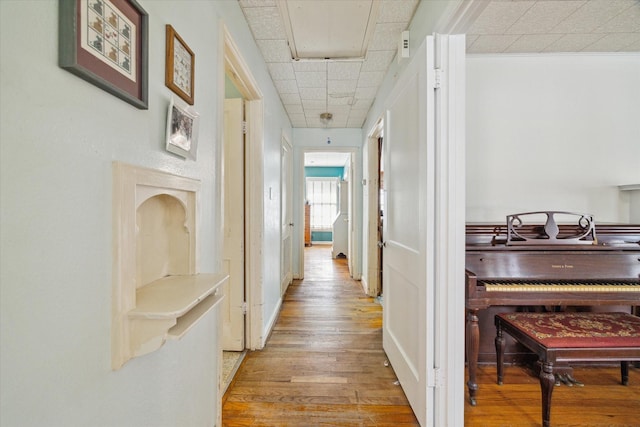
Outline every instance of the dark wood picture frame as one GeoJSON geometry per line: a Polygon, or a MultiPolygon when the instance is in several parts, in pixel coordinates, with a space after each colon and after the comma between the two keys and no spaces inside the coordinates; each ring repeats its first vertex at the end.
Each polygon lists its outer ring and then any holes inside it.
{"type": "Polygon", "coordinates": [[[174,29],[171,25],[166,25],[166,65],[165,84],[168,87],[190,105],[194,105],[194,86],[195,54],[174,29]]]}
{"type": "Polygon", "coordinates": [[[148,13],[134,0],[59,0],[59,66],[140,109],[148,109],[148,38],[149,24],[148,13]]]}

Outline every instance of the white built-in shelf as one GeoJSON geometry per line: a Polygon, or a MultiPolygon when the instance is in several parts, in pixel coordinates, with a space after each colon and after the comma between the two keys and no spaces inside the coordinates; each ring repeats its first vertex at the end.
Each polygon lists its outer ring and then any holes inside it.
{"type": "Polygon", "coordinates": [[[168,276],[149,283],[136,291],[136,307],[128,312],[130,330],[129,335],[132,356],[141,356],[157,349],[168,339],[178,339],[183,337],[191,328],[223,299],[223,295],[217,291],[229,277],[225,274],[195,274],[193,275],[184,275],[168,276]]]}
{"type": "Polygon", "coordinates": [[[167,276],[150,283],[136,291],[136,307],[128,313],[130,318],[161,319],[175,319],[182,316],[211,294],[216,291],[218,287],[224,283],[228,276],[223,274],[197,274],[193,275],[185,275],[167,276]]]}

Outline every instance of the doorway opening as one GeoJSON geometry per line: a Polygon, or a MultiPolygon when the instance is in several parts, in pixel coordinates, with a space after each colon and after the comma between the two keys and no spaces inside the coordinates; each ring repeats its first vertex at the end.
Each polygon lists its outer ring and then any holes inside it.
{"type": "Polygon", "coordinates": [[[220,173],[224,202],[220,213],[223,219],[224,235],[221,251],[224,271],[229,274],[228,288],[224,290],[225,297],[222,309],[223,324],[220,339],[222,350],[228,350],[234,353],[223,354],[222,373],[222,393],[231,380],[243,358],[246,350],[262,348],[262,273],[262,232],[263,206],[262,196],[263,180],[263,95],[225,25],[220,23],[220,50],[225,53],[220,59],[220,93],[224,94],[220,100],[222,154],[224,167],[220,173]]]}
{"type": "Polygon", "coordinates": [[[352,226],[353,208],[353,157],[351,151],[305,151],[304,156],[304,172],[303,198],[304,208],[304,248],[323,246],[330,249],[325,253],[332,259],[345,259],[351,273],[352,244],[353,240],[352,226]]]}

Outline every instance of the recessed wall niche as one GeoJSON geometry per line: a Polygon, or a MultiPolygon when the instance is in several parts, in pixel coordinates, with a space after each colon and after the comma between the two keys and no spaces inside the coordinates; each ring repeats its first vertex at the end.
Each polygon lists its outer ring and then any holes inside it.
{"type": "Polygon", "coordinates": [[[114,249],[112,311],[112,369],[118,369],[130,359],[159,349],[167,339],[179,339],[190,330],[192,326],[222,300],[222,295],[218,295],[218,289],[228,278],[223,274],[197,274],[196,243],[200,181],[155,170],[137,167],[117,162],[113,164],[113,211],[114,249]]]}

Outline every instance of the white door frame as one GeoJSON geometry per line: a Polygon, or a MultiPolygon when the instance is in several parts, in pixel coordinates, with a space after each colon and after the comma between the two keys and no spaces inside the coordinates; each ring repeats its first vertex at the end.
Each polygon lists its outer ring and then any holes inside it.
{"type": "Polygon", "coordinates": [[[304,279],[304,220],[305,184],[304,161],[305,152],[347,152],[351,154],[351,169],[349,179],[349,190],[352,196],[353,204],[350,215],[353,220],[349,225],[350,232],[349,237],[350,242],[349,246],[350,252],[347,256],[352,259],[352,263],[353,267],[350,273],[355,280],[360,280],[362,274],[360,270],[361,267],[359,250],[362,233],[353,227],[358,227],[363,228],[362,224],[358,225],[358,220],[361,207],[357,201],[361,199],[360,194],[357,190],[359,186],[355,185],[355,181],[360,175],[360,164],[357,154],[361,150],[357,147],[333,147],[329,148],[309,147],[298,147],[297,154],[294,160],[294,172],[296,169],[296,164],[298,174],[296,178],[300,184],[298,187],[298,192],[294,196],[294,202],[300,205],[296,224],[300,224],[297,242],[294,242],[294,250],[298,252],[298,270],[299,274],[294,276],[297,279],[304,279]]]}
{"type": "Polygon", "coordinates": [[[363,206],[363,236],[367,235],[366,246],[363,244],[363,258],[367,257],[367,269],[363,273],[363,286],[367,295],[374,297],[380,293],[381,285],[379,278],[380,270],[379,262],[378,231],[379,201],[379,189],[380,185],[378,177],[379,169],[380,165],[378,164],[379,154],[379,144],[378,139],[383,135],[384,122],[383,117],[379,118],[367,137],[367,157],[363,161],[363,166],[367,171],[368,178],[366,182],[363,182],[363,191],[367,191],[367,204],[363,206]]]}
{"type": "Polygon", "coordinates": [[[465,396],[464,381],[464,343],[465,318],[459,313],[464,313],[464,286],[465,250],[465,218],[466,214],[465,181],[466,177],[465,154],[465,35],[443,35],[435,34],[435,70],[440,70],[442,83],[435,94],[436,114],[435,122],[436,134],[436,161],[439,166],[435,184],[435,225],[438,256],[435,261],[435,281],[438,285],[435,297],[434,378],[434,412],[433,425],[464,426],[464,405],[460,404],[460,396],[465,396]]]}
{"type": "MultiPolygon", "coordinates": [[[[286,135],[283,133],[281,139],[281,153],[288,152],[289,165],[281,165],[280,183],[281,187],[280,191],[281,199],[281,216],[281,269],[281,296],[283,296],[293,279],[293,227],[294,223],[293,206],[293,147],[286,135]],[[288,257],[289,261],[288,272],[283,269],[286,257],[285,251],[289,251],[288,257]],[[284,234],[288,234],[288,246],[284,242],[284,234]],[[283,217],[282,212],[287,212],[288,219],[283,217]],[[288,173],[284,173],[286,169],[288,173]]],[[[280,157],[284,160],[284,155],[280,157]]]]}
{"type": "Polygon", "coordinates": [[[219,141],[222,140],[221,132],[223,120],[224,79],[226,74],[232,80],[245,99],[245,119],[247,123],[245,161],[245,276],[247,310],[245,322],[246,346],[251,350],[263,348],[262,331],[262,312],[263,260],[262,255],[263,239],[264,209],[262,196],[264,184],[263,162],[264,154],[263,127],[264,121],[263,96],[257,83],[237,47],[224,23],[220,20],[220,44],[219,51],[225,53],[220,58],[219,68],[220,72],[219,91],[220,95],[219,110],[219,141]]]}

